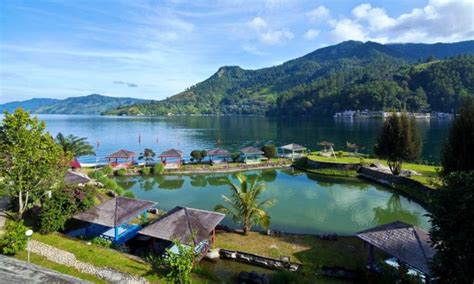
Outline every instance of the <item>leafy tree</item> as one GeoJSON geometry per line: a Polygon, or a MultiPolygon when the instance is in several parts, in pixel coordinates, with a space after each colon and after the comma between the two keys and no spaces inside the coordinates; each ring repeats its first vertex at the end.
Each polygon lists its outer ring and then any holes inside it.
{"type": "Polygon", "coordinates": [[[144,166],[148,165],[149,162],[153,161],[156,154],[155,153],[152,149],[147,148],[146,147],[142,153],[141,152],[138,158],[139,160],[143,160],[145,161],[144,166]]]}
{"type": "Polygon", "coordinates": [[[193,150],[190,155],[191,155],[191,157],[199,163],[201,163],[203,159],[207,156],[207,152],[204,150],[193,150]]]}
{"type": "Polygon", "coordinates": [[[229,181],[229,183],[232,194],[230,198],[224,195],[222,196],[224,200],[229,206],[219,205],[215,206],[215,211],[231,215],[234,222],[242,223],[243,227],[243,233],[247,234],[253,225],[261,225],[266,229],[268,229],[270,224],[270,217],[265,209],[273,205],[273,201],[271,200],[259,201],[259,198],[265,189],[265,183],[259,182],[259,178],[255,178],[252,183],[248,182],[248,177],[239,172],[236,176],[239,182],[239,186],[229,181]]]}
{"type": "Polygon", "coordinates": [[[412,161],[418,159],[421,153],[422,146],[421,137],[414,118],[410,118],[404,113],[400,116],[393,114],[385,120],[378,138],[377,144],[374,148],[375,154],[379,157],[387,160],[389,166],[391,171],[395,176],[400,174],[403,161],[412,161]]]}
{"type": "Polygon", "coordinates": [[[23,223],[23,220],[16,221],[10,220],[6,224],[5,229],[5,233],[1,236],[0,241],[0,247],[3,254],[9,255],[13,255],[26,249],[28,238],[25,234],[28,229],[23,223]]]}
{"type": "Polygon", "coordinates": [[[459,115],[454,120],[451,127],[449,137],[443,148],[441,158],[441,163],[443,168],[442,173],[447,174],[456,171],[467,171],[474,170],[474,159],[472,153],[474,149],[474,98],[470,97],[471,98],[464,98],[459,111],[459,115]]]}
{"type": "Polygon", "coordinates": [[[65,153],[69,152],[75,157],[90,155],[95,155],[95,151],[93,150],[93,146],[88,142],[86,137],[81,138],[73,135],[64,136],[60,131],[55,138],[56,142],[60,145],[65,153]]]}
{"type": "Polygon", "coordinates": [[[237,152],[233,152],[232,154],[231,152],[231,158],[234,163],[239,159],[240,155],[241,154],[237,152]]]}
{"type": "Polygon", "coordinates": [[[270,159],[271,158],[275,158],[276,156],[276,149],[275,145],[265,145],[260,149],[264,152],[264,156],[270,159]]]}
{"type": "Polygon", "coordinates": [[[445,181],[445,185],[434,194],[430,207],[430,214],[432,227],[430,231],[430,236],[436,250],[436,253],[432,261],[432,269],[435,276],[440,278],[440,283],[474,283],[474,277],[474,241],[474,196],[474,171],[468,172],[454,172],[446,176],[445,181]]]}
{"type": "Polygon", "coordinates": [[[31,207],[34,202],[41,202],[41,198],[50,190],[57,188],[64,178],[68,162],[71,158],[69,154],[63,152],[62,148],[56,144],[54,140],[45,130],[45,124],[36,118],[31,118],[27,112],[19,107],[12,115],[6,112],[3,120],[0,125],[0,175],[3,179],[0,185],[7,194],[15,199],[17,203],[17,218],[21,218],[24,212],[31,207]]]}
{"type": "Polygon", "coordinates": [[[190,274],[193,268],[196,257],[195,248],[194,242],[191,246],[182,244],[177,240],[173,240],[173,244],[178,248],[178,252],[176,253],[167,248],[164,256],[158,260],[158,264],[164,265],[165,267],[169,269],[169,273],[167,275],[168,280],[173,283],[182,283],[180,284],[190,283],[190,274]]]}
{"type": "Polygon", "coordinates": [[[154,165],[153,170],[153,174],[157,175],[161,175],[164,171],[165,169],[163,164],[161,163],[157,163],[159,164],[154,165]]]}

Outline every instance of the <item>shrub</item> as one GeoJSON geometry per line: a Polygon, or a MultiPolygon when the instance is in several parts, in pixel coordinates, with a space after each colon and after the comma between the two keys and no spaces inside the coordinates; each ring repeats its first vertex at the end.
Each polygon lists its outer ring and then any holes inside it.
{"type": "Polygon", "coordinates": [[[131,198],[135,198],[135,196],[133,192],[131,191],[125,191],[126,192],[122,193],[122,196],[125,197],[131,198]]]}
{"type": "Polygon", "coordinates": [[[116,175],[121,176],[127,176],[128,173],[127,169],[122,168],[116,171],[116,175]]]}
{"type": "Polygon", "coordinates": [[[153,173],[156,175],[162,174],[164,171],[164,165],[161,163],[156,163],[158,164],[154,165],[153,169],[153,173]]]}
{"type": "Polygon", "coordinates": [[[113,168],[109,165],[107,165],[103,167],[101,171],[106,175],[110,175],[113,174],[113,168]]]}
{"type": "Polygon", "coordinates": [[[110,248],[112,245],[112,241],[99,237],[96,237],[91,240],[91,243],[102,247],[110,248]]]}
{"type": "Polygon", "coordinates": [[[231,154],[231,158],[233,162],[236,162],[240,157],[240,153],[236,152],[235,152],[231,154]]]}
{"type": "Polygon", "coordinates": [[[344,156],[344,152],[342,151],[338,151],[336,154],[337,157],[343,157],[344,156]]]}
{"type": "Polygon", "coordinates": [[[149,175],[151,171],[151,168],[149,167],[144,167],[141,171],[143,175],[149,175]]]}
{"type": "Polygon", "coordinates": [[[75,213],[89,208],[94,204],[95,188],[91,187],[76,187],[74,188],[66,188],[53,192],[52,197],[44,202],[40,212],[40,232],[44,234],[64,229],[66,221],[75,213]]]}
{"type": "Polygon", "coordinates": [[[88,176],[91,178],[99,180],[102,177],[107,175],[101,170],[97,170],[99,171],[94,171],[89,173],[88,176]]]}
{"type": "Polygon", "coordinates": [[[204,150],[193,150],[190,154],[191,157],[199,163],[207,156],[207,152],[204,150]]]}
{"type": "Polygon", "coordinates": [[[271,158],[275,158],[276,156],[276,149],[275,145],[273,145],[267,144],[269,145],[265,145],[260,149],[264,152],[264,156],[270,159],[271,158]]]}
{"type": "Polygon", "coordinates": [[[3,254],[9,255],[13,255],[20,251],[24,250],[26,248],[28,239],[25,235],[25,232],[29,229],[23,224],[23,220],[16,222],[11,220],[7,222],[5,228],[5,232],[0,240],[0,246],[3,254]]]}

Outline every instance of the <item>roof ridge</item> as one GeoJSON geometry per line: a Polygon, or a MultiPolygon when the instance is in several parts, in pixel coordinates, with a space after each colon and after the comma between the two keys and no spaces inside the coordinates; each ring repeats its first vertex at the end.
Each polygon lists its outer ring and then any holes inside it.
{"type": "Polygon", "coordinates": [[[414,234],[417,241],[418,245],[420,248],[424,258],[426,261],[427,263],[429,260],[429,258],[428,258],[424,249],[424,247],[418,235],[418,233],[415,226],[412,226],[413,234],[414,234]]]}
{"type": "Polygon", "coordinates": [[[191,210],[199,211],[204,212],[208,212],[221,215],[225,216],[225,214],[218,212],[202,209],[194,208],[189,207],[177,206],[178,207],[191,210]]]}
{"type": "Polygon", "coordinates": [[[185,213],[186,219],[188,226],[189,229],[191,234],[192,242],[195,244],[193,245],[197,245],[194,235],[193,229],[192,226],[190,219],[190,217],[187,211],[187,208],[185,207],[183,208],[185,213]]]}

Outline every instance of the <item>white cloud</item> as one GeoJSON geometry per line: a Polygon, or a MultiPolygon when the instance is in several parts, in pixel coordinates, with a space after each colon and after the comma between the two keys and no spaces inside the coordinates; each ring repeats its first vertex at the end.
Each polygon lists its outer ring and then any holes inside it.
{"type": "Polygon", "coordinates": [[[307,30],[303,36],[305,39],[312,40],[316,38],[320,33],[320,31],[318,30],[313,29],[309,29],[308,32],[307,30]]]}
{"type": "Polygon", "coordinates": [[[251,54],[253,54],[259,56],[264,56],[268,54],[262,51],[256,47],[252,45],[244,44],[243,46],[242,44],[242,49],[247,52],[251,54]]]}
{"type": "Polygon", "coordinates": [[[271,45],[277,44],[293,38],[294,37],[293,33],[290,32],[285,30],[279,30],[275,31],[268,31],[260,35],[260,39],[263,43],[271,45]]]}
{"type": "Polygon", "coordinates": [[[357,6],[353,9],[351,17],[344,17],[328,22],[332,28],[330,33],[335,41],[346,40],[350,39],[357,40],[371,40],[381,42],[450,42],[470,39],[474,38],[474,2],[467,0],[448,1],[444,0],[430,0],[426,6],[422,8],[416,8],[409,12],[396,17],[392,17],[383,9],[366,3],[357,6]]]}
{"type": "Polygon", "coordinates": [[[306,14],[312,23],[319,23],[327,20],[330,19],[331,15],[330,14],[330,10],[326,7],[322,5],[321,5],[307,13],[306,14]]]}
{"type": "Polygon", "coordinates": [[[264,20],[260,17],[255,17],[250,21],[246,24],[253,29],[257,30],[258,31],[266,29],[268,25],[265,20],[264,20]]]}

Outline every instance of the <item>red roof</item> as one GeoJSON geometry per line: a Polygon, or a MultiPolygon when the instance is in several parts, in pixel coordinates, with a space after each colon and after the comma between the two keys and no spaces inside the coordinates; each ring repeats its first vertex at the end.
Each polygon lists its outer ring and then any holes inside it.
{"type": "Polygon", "coordinates": [[[78,159],[74,157],[73,160],[71,160],[69,164],[71,168],[81,168],[81,166],[78,160],[76,160],[78,159]]]}

